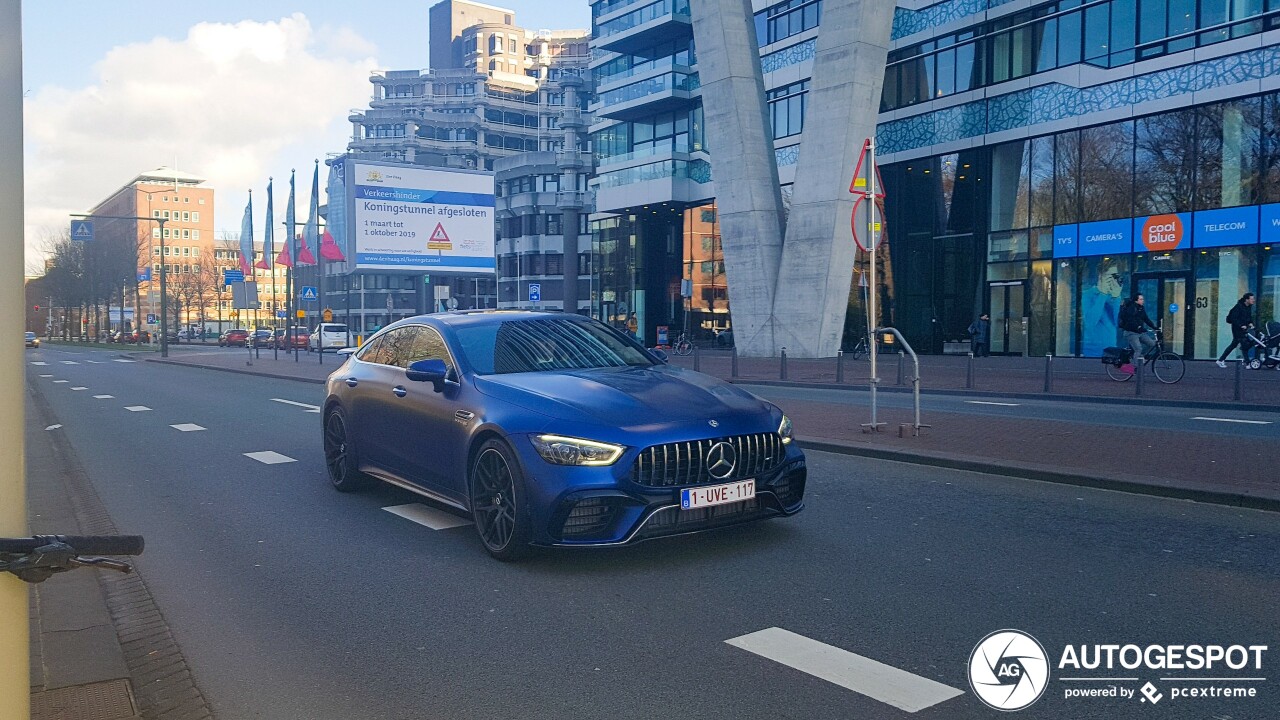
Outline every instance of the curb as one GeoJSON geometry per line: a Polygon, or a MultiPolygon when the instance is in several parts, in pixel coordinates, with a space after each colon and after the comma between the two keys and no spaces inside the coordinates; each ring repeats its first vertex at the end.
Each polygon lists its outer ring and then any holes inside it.
{"type": "Polygon", "coordinates": [[[309,383],[323,385],[326,381],[322,379],[307,378],[252,370],[205,365],[157,358],[148,358],[144,361],[161,364],[239,374],[309,383]]]}
{"type": "Polygon", "coordinates": [[[797,441],[802,448],[831,453],[1002,476],[1022,479],[1213,504],[1272,512],[1280,512],[1280,497],[1272,498],[1201,488],[1141,483],[1111,475],[1071,472],[1018,462],[997,462],[952,454],[901,451],[870,447],[824,439],[807,439],[798,437],[797,441]]]}
{"type": "MultiPolygon", "coordinates": [[[[1059,401],[1098,404],[1123,403],[1136,406],[1169,407],[1215,410],[1231,410],[1270,413],[1280,413],[1280,406],[1256,404],[1241,402],[1149,399],[1145,398],[1074,395],[1047,393],[1011,392],[995,390],[929,389],[921,388],[921,395],[934,395],[968,397],[995,397],[1013,399],[1059,401]]],[[[855,392],[869,392],[866,387],[848,384],[824,383],[796,381],[737,379],[725,380],[733,384],[770,386],[855,392]]],[[[876,390],[881,393],[912,393],[910,387],[882,386],[876,390]]]]}

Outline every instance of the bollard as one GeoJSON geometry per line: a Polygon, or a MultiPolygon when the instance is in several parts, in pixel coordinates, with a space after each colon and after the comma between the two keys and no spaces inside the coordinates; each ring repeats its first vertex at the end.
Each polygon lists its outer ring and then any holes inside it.
{"type": "Polygon", "coordinates": [[[738,353],[734,347],[731,357],[731,378],[738,378],[739,376],[738,353]]]}
{"type": "Polygon", "coordinates": [[[700,353],[698,348],[694,345],[692,355],[693,353],[693,371],[700,371],[700,353]]]}
{"type": "Polygon", "coordinates": [[[901,386],[904,384],[904,361],[905,355],[903,351],[899,350],[898,353],[898,357],[897,378],[896,385],[901,386]]]}
{"type": "Polygon", "coordinates": [[[966,389],[973,389],[974,385],[974,355],[971,351],[968,356],[966,383],[966,389]]]}
{"type": "Polygon", "coordinates": [[[787,370],[787,359],[786,348],[782,346],[780,353],[780,380],[786,380],[788,375],[787,370]]]}
{"type": "Polygon", "coordinates": [[[836,383],[843,383],[844,379],[844,372],[843,359],[844,355],[842,350],[837,350],[836,367],[836,383]]]}
{"type": "Polygon", "coordinates": [[[1134,370],[1136,377],[1136,396],[1141,397],[1144,395],[1144,379],[1145,375],[1144,368],[1145,364],[1140,357],[1134,364],[1134,370]]]}
{"type": "Polygon", "coordinates": [[[1044,390],[1045,393],[1051,393],[1053,389],[1053,356],[1051,353],[1046,355],[1044,390]]]}
{"type": "Polygon", "coordinates": [[[1237,401],[1242,400],[1243,393],[1242,392],[1244,360],[1242,360],[1236,363],[1235,371],[1233,399],[1237,401]]]}

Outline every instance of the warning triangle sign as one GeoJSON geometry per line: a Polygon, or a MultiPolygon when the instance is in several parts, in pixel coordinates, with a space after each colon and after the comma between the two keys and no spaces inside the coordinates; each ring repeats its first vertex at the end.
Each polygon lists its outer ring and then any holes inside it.
{"type": "Polygon", "coordinates": [[[442,223],[438,223],[428,240],[427,245],[428,249],[445,250],[452,250],[452,243],[442,223]]]}

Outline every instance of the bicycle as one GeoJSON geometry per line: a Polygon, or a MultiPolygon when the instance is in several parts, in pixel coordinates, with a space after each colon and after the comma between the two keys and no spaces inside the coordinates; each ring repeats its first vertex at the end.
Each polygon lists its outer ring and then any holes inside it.
{"type": "Polygon", "coordinates": [[[83,536],[37,535],[25,538],[0,538],[0,572],[8,572],[29,583],[40,583],[57,573],[68,571],[80,567],[99,567],[129,574],[133,569],[129,563],[96,556],[103,555],[134,556],[142,554],[145,540],[140,536],[83,536]]]}
{"type": "MultiPolygon", "coordinates": [[[[1155,332],[1156,343],[1144,356],[1143,360],[1151,369],[1157,380],[1165,384],[1171,384],[1179,382],[1185,374],[1185,361],[1180,355],[1165,349],[1162,330],[1158,328],[1155,332]]],[[[1102,361],[1109,376],[1117,382],[1125,382],[1132,378],[1137,372],[1126,372],[1121,369],[1124,365],[1130,364],[1133,357],[1133,351],[1131,347],[1105,349],[1102,361]]]]}
{"type": "Polygon", "coordinates": [[[673,352],[679,356],[687,356],[692,354],[693,350],[693,345],[688,339],[686,334],[681,333],[672,346],[673,352]]]}
{"type": "Polygon", "coordinates": [[[847,354],[851,356],[853,360],[858,360],[865,354],[869,354],[869,344],[867,336],[863,336],[847,354]]]}

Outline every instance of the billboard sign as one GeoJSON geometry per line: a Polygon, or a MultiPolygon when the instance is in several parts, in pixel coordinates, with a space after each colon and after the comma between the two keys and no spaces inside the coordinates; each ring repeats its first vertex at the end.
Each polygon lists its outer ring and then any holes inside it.
{"type": "Polygon", "coordinates": [[[1135,251],[1166,252],[1191,248],[1191,213],[1173,213],[1167,214],[1136,218],[1134,225],[1138,233],[1138,239],[1134,244],[1135,251]]]}
{"type": "Polygon", "coordinates": [[[393,270],[440,273],[496,273],[494,180],[491,173],[440,168],[413,167],[348,160],[348,168],[344,173],[348,207],[347,222],[348,238],[353,239],[356,269],[393,270]]]}
{"type": "Polygon", "coordinates": [[[1102,255],[1125,254],[1132,251],[1132,237],[1133,219],[1123,219],[1079,224],[1078,255],[1082,257],[1102,255]]]}
{"type": "Polygon", "coordinates": [[[1196,212],[1194,216],[1195,225],[1192,241],[1195,248],[1218,247],[1237,245],[1256,244],[1259,240],[1259,211],[1257,205],[1196,212]]]}

